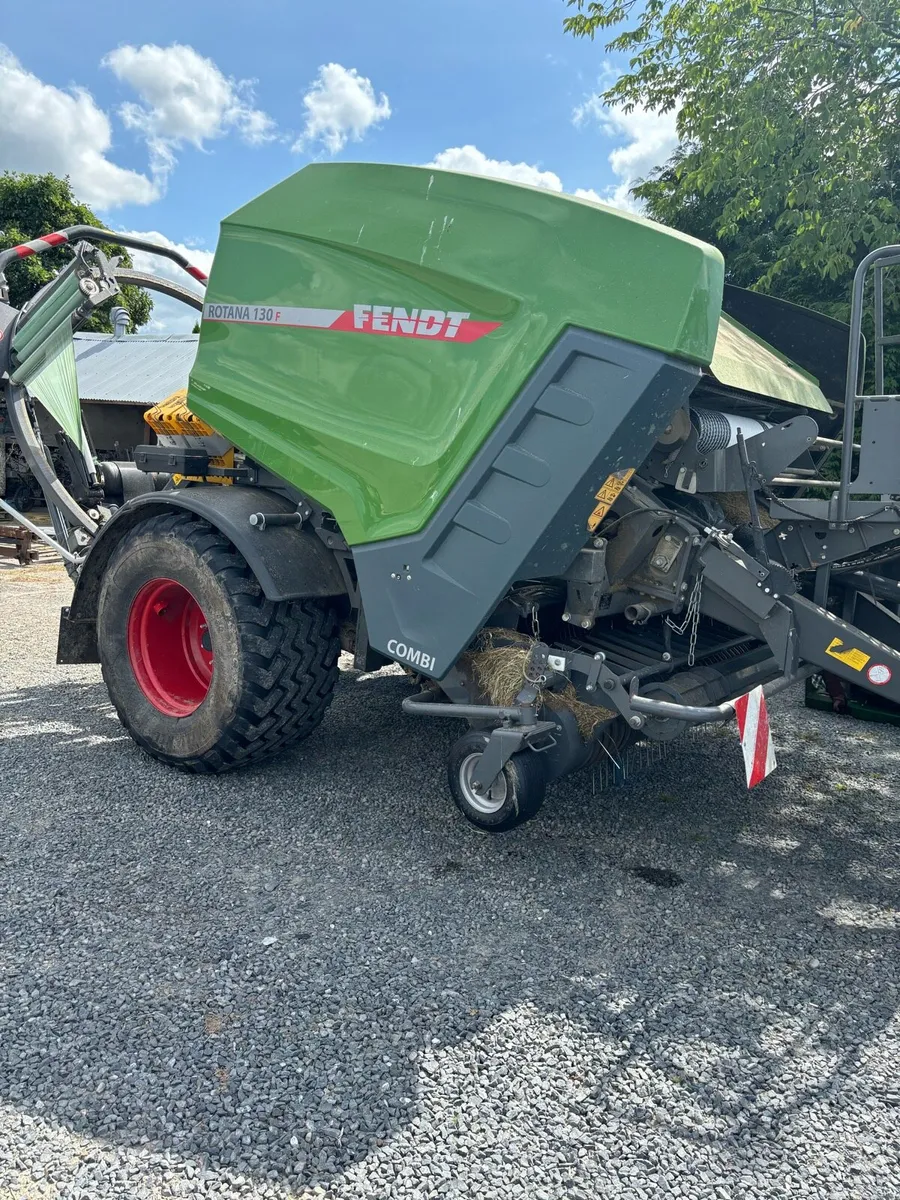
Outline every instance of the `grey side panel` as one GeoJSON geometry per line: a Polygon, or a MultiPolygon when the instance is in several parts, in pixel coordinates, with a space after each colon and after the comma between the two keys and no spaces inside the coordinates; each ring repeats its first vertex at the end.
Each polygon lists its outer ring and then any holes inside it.
{"type": "Polygon", "coordinates": [[[440,679],[449,669],[515,579],[560,576],[569,568],[588,537],[586,521],[596,504],[595,494],[611,472],[641,465],[674,410],[684,404],[700,377],[699,369],[656,352],[583,330],[568,330],[547,355],[422,533],[352,548],[372,646],[394,659],[414,663],[422,673],[440,679]]]}

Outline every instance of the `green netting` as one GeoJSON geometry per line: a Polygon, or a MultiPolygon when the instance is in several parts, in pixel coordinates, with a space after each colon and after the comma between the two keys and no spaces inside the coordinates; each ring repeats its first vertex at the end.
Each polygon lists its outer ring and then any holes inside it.
{"type": "Polygon", "coordinates": [[[14,381],[24,384],[32,396],[38,399],[78,447],[83,447],[83,437],[74,348],[69,320],[52,334],[32,361],[38,369],[33,376],[26,370],[26,378],[18,378],[14,381]]]}

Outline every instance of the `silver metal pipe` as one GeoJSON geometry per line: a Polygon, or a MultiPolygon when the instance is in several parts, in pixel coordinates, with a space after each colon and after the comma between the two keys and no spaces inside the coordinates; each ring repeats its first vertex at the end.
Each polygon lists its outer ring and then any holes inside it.
{"type": "MultiPolygon", "coordinates": [[[[631,708],[636,712],[656,716],[673,718],[692,724],[714,723],[730,720],[734,715],[734,706],[735,700],[727,701],[715,706],[682,705],[675,702],[655,700],[649,697],[633,696],[630,702],[631,708]]],[[[796,676],[782,676],[765,685],[763,691],[766,698],[770,698],[796,683],[802,682],[817,669],[814,665],[806,664],[796,676]]]]}
{"type": "Polygon", "coordinates": [[[56,553],[66,561],[74,565],[80,565],[84,560],[84,556],[78,556],[63,547],[40,527],[32,522],[2,498],[0,498],[0,507],[42,541],[52,548],[56,553]]]}
{"type": "MultiPolygon", "coordinates": [[[[816,438],[814,446],[818,448],[831,448],[833,449],[842,448],[842,444],[841,440],[820,436],[816,438]]],[[[853,447],[854,451],[859,451],[861,448],[860,444],[854,442],[853,447]]]]}
{"type": "Polygon", "coordinates": [[[442,717],[458,717],[472,719],[488,719],[511,720],[522,726],[526,726],[536,723],[535,709],[525,705],[511,707],[443,702],[426,699],[427,696],[436,695],[436,692],[423,692],[403,700],[401,706],[403,711],[411,715],[442,717]]]}
{"type": "Polygon", "coordinates": [[[771,480],[772,484],[782,486],[789,486],[806,488],[817,487],[836,490],[841,487],[841,482],[833,480],[812,479],[800,476],[779,476],[771,480]]]}
{"type": "Polygon", "coordinates": [[[845,523],[848,519],[853,467],[852,455],[856,408],[861,386],[859,376],[861,345],[861,325],[865,284],[868,271],[873,264],[878,263],[879,268],[900,264],[900,246],[894,245],[875,249],[865,256],[855,271],[851,299],[850,335],[848,343],[848,358],[845,391],[845,406],[842,443],[841,479],[834,514],[836,522],[845,523]]]}

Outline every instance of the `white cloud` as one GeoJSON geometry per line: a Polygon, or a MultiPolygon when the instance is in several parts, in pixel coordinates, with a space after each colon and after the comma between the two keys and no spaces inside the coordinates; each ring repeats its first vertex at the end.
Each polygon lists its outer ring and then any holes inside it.
{"type": "MultiPolygon", "coordinates": [[[[432,161],[424,166],[437,169],[479,175],[542,188],[555,192],[567,192],[560,177],[553,172],[525,162],[513,163],[507,160],[497,160],[490,158],[472,144],[459,147],[449,148],[437,154],[432,161]]],[[[571,194],[578,198],[604,203],[604,198],[593,189],[576,188],[571,194]]]]}
{"type": "Polygon", "coordinates": [[[623,143],[615,147],[608,155],[608,162],[619,182],[608,190],[603,200],[629,211],[640,211],[640,204],[630,194],[631,187],[639,180],[647,177],[654,168],[663,164],[678,145],[677,122],[677,110],[659,114],[637,105],[629,112],[604,105],[599,96],[593,95],[573,110],[573,121],[578,127],[592,122],[598,124],[605,135],[623,143]]]}
{"type": "Polygon", "coordinates": [[[235,131],[247,144],[257,145],[277,138],[275,122],[263,111],[254,107],[251,81],[227,78],[211,59],[204,57],[191,47],[175,43],[166,47],[150,44],[140,46],[124,45],[109,53],[102,61],[118,78],[136,91],[141,103],[127,102],[118,110],[124,123],[144,136],[150,149],[156,175],[163,181],[174,166],[176,151],[186,143],[202,150],[206,142],[235,131]]]}
{"type": "Polygon", "coordinates": [[[302,151],[319,141],[331,155],[339,152],[349,140],[360,141],[369,129],[387,120],[392,114],[387,94],[377,96],[369,78],[360,75],[355,68],[348,69],[337,63],[329,63],[320,66],[317,77],[302,99],[306,114],[304,130],[292,148],[296,151],[302,151]]]}
{"type": "Polygon", "coordinates": [[[76,197],[91,206],[106,209],[126,204],[147,204],[159,198],[159,188],[155,182],[138,172],[120,167],[106,157],[113,143],[109,118],[85,89],[75,88],[65,91],[45,83],[24,68],[5,46],[0,45],[0,94],[3,98],[3,115],[0,121],[0,164],[6,170],[69,175],[76,197]]]}
{"type": "MultiPolygon", "coordinates": [[[[154,305],[150,323],[139,332],[165,334],[190,332],[200,315],[198,311],[181,302],[164,296],[157,292],[150,292],[154,305]]],[[[202,296],[204,291],[203,287],[175,263],[168,259],[145,251],[130,250],[135,269],[171,280],[202,296]]],[[[212,252],[176,242],[157,231],[133,231],[120,229],[119,232],[151,241],[178,251],[203,272],[209,274],[214,256],[212,252]]]]}
{"type": "Polygon", "coordinates": [[[449,148],[437,154],[431,162],[424,165],[438,169],[480,175],[543,188],[553,191],[563,192],[562,180],[554,173],[524,162],[514,163],[510,161],[491,159],[472,144],[459,147],[449,148]]]}

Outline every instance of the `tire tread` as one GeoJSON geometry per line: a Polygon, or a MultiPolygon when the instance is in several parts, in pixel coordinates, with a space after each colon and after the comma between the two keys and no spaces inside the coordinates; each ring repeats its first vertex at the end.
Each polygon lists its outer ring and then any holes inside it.
{"type": "Polygon", "coordinates": [[[167,754],[150,745],[133,726],[110,690],[119,719],[136,743],[157,759],[188,772],[200,774],[219,773],[263,760],[309,735],[323,719],[336,687],[339,646],[334,609],[313,598],[272,602],[266,598],[248,564],[227,539],[206,522],[186,513],[149,518],[134,528],[130,537],[151,533],[188,543],[210,571],[214,572],[230,599],[244,657],[244,683],[235,713],[218,742],[203,753],[186,759],[167,754]]]}

